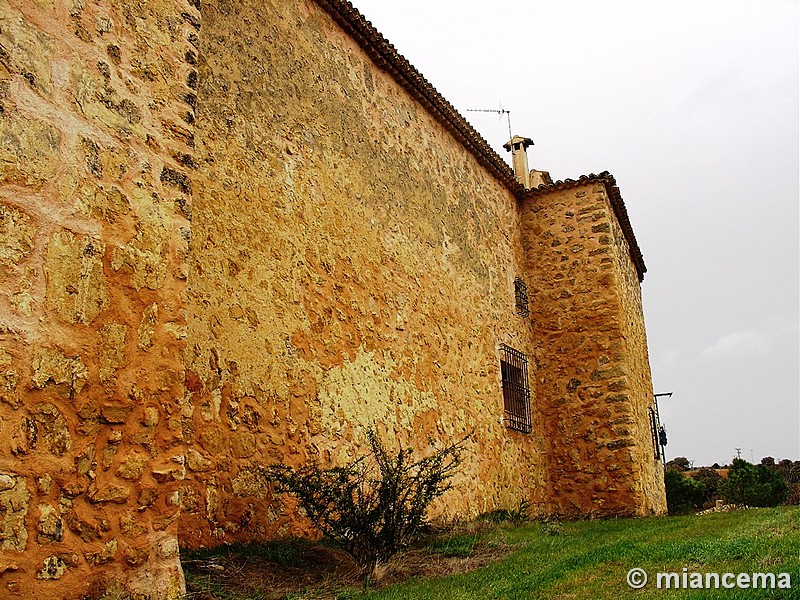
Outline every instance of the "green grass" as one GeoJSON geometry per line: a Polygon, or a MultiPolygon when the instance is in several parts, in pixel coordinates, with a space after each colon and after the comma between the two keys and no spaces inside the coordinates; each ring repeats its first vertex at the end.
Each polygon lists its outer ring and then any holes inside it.
{"type": "Polygon", "coordinates": [[[697,516],[607,520],[565,523],[556,534],[538,524],[497,532],[503,541],[517,546],[517,550],[499,562],[469,573],[429,580],[414,579],[379,591],[341,593],[340,598],[397,600],[404,599],[555,599],[684,598],[723,599],[800,598],[800,507],[759,509],[697,516]],[[691,572],[746,573],[759,572],[790,573],[793,590],[742,590],[738,589],[696,590],[655,589],[655,573],[660,572],[681,572],[685,566],[691,572]],[[634,567],[644,568],[652,581],[642,590],[632,590],[626,583],[627,571],[634,567]]]}
{"type": "MultiPolygon", "coordinates": [[[[490,531],[432,538],[423,549],[435,560],[436,556],[469,558],[471,552],[494,545],[513,548],[496,562],[469,572],[434,578],[414,577],[382,589],[365,590],[345,583],[327,587],[323,596],[347,600],[460,599],[582,599],[619,600],[623,598],[653,599],[658,598],[681,599],[740,600],[770,598],[800,598],[800,506],[771,509],[759,509],[695,516],[603,520],[554,524],[531,524],[516,528],[498,527],[490,531]],[[716,590],[655,589],[656,572],[681,572],[685,566],[689,572],[746,573],[761,572],[790,573],[793,590],[720,589],[716,590]],[[643,568],[651,580],[643,590],[633,590],[626,584],[626,574],[633,567],[643,568]]],[[[277,560],[298,564],[303,548],[284,545],[257,552],[278,555],[277,560]]],[[[224,590],[214,589],[215,597],[235,600],[266,597],[257,594],[244,596],[228,595],[224,590]]],[[[291,598],[320,598],[318,590],[306,589],[291,598]]]]}
{"type": "Polygon", "coordinates": [[[467,535],[445,536],[441,536],[433,539],[424,545],[424,549],[433,554],[448,557],[460,557],[464,558],[470,556],[473,552],[476,546],[481,540],[482,536],[475,534],[465,534],[467,535]]]}

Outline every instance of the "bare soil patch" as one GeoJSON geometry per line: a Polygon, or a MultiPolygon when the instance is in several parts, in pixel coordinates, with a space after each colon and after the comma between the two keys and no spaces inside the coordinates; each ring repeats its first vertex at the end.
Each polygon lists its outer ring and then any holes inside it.
{"type": "MultiPolygon", "coordinates": [[[[305,597],[324,599],[336,597],[336,593],[348,588],[360,588],[364,586],[364,578],[352,558],[342,550],[317,543],[293,541],[264,545],[232,546],[210,552],[191,553],[182,561],[187,582],[187,600],[281,599],[302,592],[305,597]]],[[[380,589],[412,577],[430,578],[463,573],[485,566],[502,558],[513,549],[508,544],[481,539],[468,544],[461,543],[451,546],[446,543],[411,549],[394,557],[387,563],[378,567],[370,578],[369,588],[380,589]]]]}

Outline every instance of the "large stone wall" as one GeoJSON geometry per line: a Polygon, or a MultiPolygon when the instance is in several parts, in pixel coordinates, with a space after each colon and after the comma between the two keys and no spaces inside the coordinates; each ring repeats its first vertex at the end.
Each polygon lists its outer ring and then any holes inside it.
{"type": "Polygon", "coordinates": [[[164,598],[176,597],[182,586],[177,543],[178,502],[174,490],[184,468],[178,401],[182,397],[188,237],[189,180],[184,171],[192,153],[191,65],[186,63],[196,35],[197,9],[182,0],[66,2],[42,0],[0,2],[0,401],[0,598],[73,598],[117,583],[164,598]]]}
{"type": "Polygon", "coordinates": [[[617,219],[609,220],[614,243],[612,248],[616,275],[616,285],[620,295],[621,321],[624,327],[623,337],[627,364],[627,391],[631,404],[631,433],[637,442],[631,448],[633,470],[631,475],[637,495],[636,512],[641,515],[662,514],[667,512],[664,482],[664,463],[656,459],[650,415],[647,409],[654,406],[654,393],[650,366],[639,276],[630,259],[630,247],[617,219]]]}
{"type": "Polygon", "coordinates": [[[336,2],[305,0],[207,0],[176,0],[0,1],[0,597],[78,598],[116,585],[142,598],[176,598],[183,588],[177,548],[310,532],[293,505],[273,496],[258,471],[267,464],[341,463],[362,452],[370,426],[384,439],[424,450],[429,440],[442,445],[469,436],[455,488],[434,507],[440,519],[462,518],[527,500],[536,514],[576,516],[664,512],[663,479],[654,460],[647,415],[652,393],[637,271],[606,180],[550,185],[524,195],[508,169],[473,136],[443,122],[460,119],[419,98],[425,80],[381,62],[334,20],[336,2]],[[528,354],[533,407],[531,435],[504,427],[499,352],[502,343],[528,354]],[[531,297],[531,317],[515,314],[514,280],[526,279],[531,297]]]}
{"type": "Polygon", "coordinates": [[[638,276],[611,202],[607,180],[591,179],[542,187],[530,194],[522,206],[522,224],[528,271],[532,279],[532,321],[536,343],[536,378],[538,406],[546,433],[549,513],[570,517],[663,513],[665,508],[660,462],[654,459],[647,409],[653,402],[638,276]]]}
{"type": "Polygon", "coordinates": [[[197,123],[198,173],[195,181],[185,413],[193,416],[187,429],[189,481],[185,482],[182,539],[188,545],[300,532],[295,514],[273,499],[256,475],[258,465],[315,460],[330,464],[347,460],[364,449],[366,427],[374,426],[383,438],[424,449],[429,438],[444,444],[472,433],[462,473],[438,510],[450,519],[528,500],[541,510],[544,499],[543,432],[536,422],[531,436],[505,430],[497,346],[503,342],[533,355],[533,342],[527,322],[514,314],[514,280],[522,260],[516,199],[457,142],[313,2],[204,2],[197,123]]]}

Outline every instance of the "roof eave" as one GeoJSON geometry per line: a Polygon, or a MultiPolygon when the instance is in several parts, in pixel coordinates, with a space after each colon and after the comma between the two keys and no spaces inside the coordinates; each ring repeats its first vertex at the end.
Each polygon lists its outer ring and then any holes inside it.
{"type": "Polygon", "coordinates": [[[436,119],[504,186],[519,200],[558,189],[565,189],[593,181],[602,182],[605,186],[615,214],[629,245],[631,258],[642,282],[646,268],[624,204],[613,176],[607,172],[582,176],[577,180],[568,179],[528,190],[518,182],[512,169],[473,127],[377,29],[347,0],[316,0],[317,4],[322,8],[356,41],[375,64],[391,76],[436,119]]]}
{"type": "Polygon", "coordinates": [[[500,182],[518,198],[525,188],[516,180],[513,170],[491,147],[488,143],[472,126],[378,30],[347,0],[316,0],[317,4],[327,12],[361,47],[377,66],[385,71],[391,76],[436,119],[500,182]]]}

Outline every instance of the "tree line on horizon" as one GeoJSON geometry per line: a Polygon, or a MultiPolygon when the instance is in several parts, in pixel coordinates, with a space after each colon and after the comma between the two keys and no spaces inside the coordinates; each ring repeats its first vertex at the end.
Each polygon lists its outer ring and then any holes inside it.
{"type": "Polygon", "coordinates": [[[686,514],[715,506],[718,500],[722,500],[724,504],[753,507],[765,507],[794,504],[800,504],[800,462],[787,459],[777,461],[772,457],[764,457],[759,464],[753,464],[741,458],[734,458],[730,465],[721,466],[716,463],[710,467],[692,469],[692,463],[685,457],[677,457],[666,463],[665,482],[669,514],[686,514]]]}

